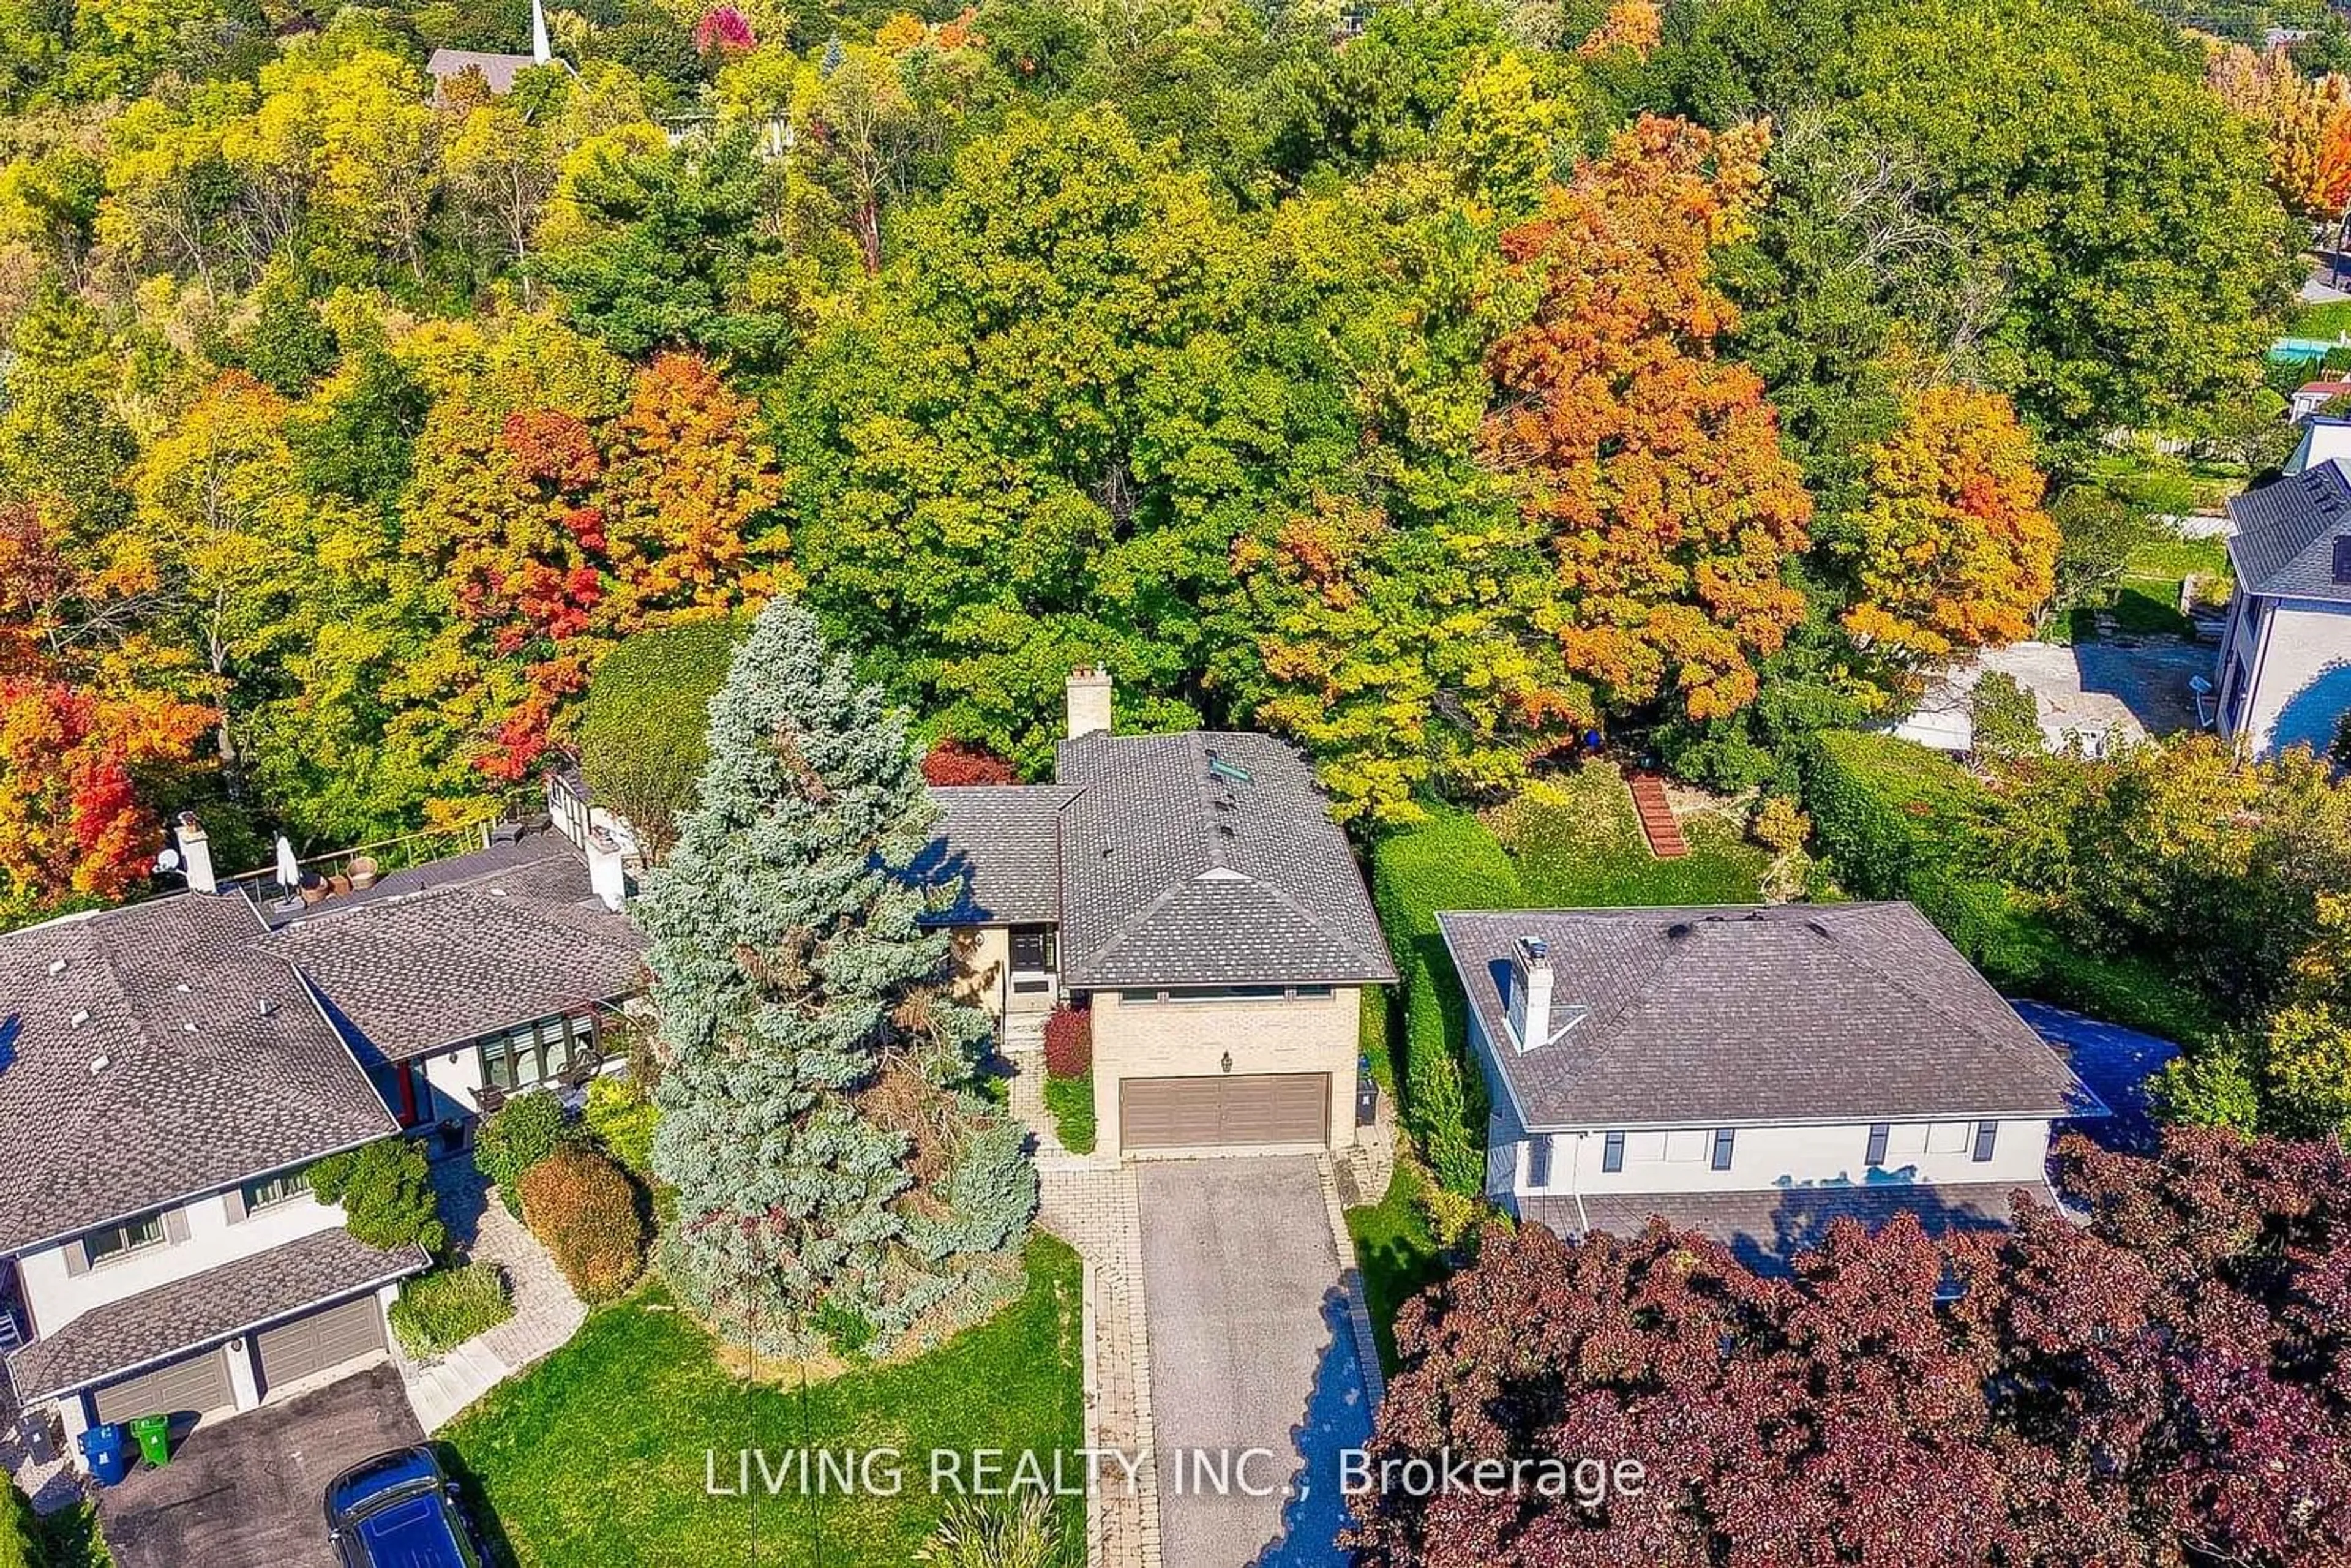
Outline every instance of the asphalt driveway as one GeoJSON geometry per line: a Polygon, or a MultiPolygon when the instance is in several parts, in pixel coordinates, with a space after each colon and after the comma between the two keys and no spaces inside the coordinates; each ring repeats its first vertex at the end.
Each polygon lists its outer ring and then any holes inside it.
{"type": "Polygon", "coordinates": [[[1331,1542],[1345,1521],[1337,1488],[1339,1450],[1368,1441],[1371,1418],[1316,1163],[1309,1157],[1144,1163],[1137,1166],[1164,1561],[1186,1568],[1328,1568],[1348,1561],[1331,1542]],[[1240,1481],[1274,1495],[1246,1496],[1240,1481]]]}
{"type": "Polygon", "coordinates": [[[137,1469],[123,1483],[100,1493],[100,1521],[119,1568],[332,1568],[336,1558],[327,1541],[321,1501],[326,1486],[342,1469],[380,1452],[419,1442],[423,1437],[395,1368],[386,1364],[283,1404],[201,1426],[182,1439],[169,1464],[161,1469],[137,1469]]]}

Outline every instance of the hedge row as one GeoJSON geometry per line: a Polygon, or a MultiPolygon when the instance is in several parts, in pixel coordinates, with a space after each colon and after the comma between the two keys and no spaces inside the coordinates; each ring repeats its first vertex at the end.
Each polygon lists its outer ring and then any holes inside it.
{"type": "Polygon", "coordinates": [[[1970,844],[1991,824],[1999,803],[1978,779],[1946,755],[1889,736],[1830,731],[1816,737],[1804,756],[1803,806],[1813,818],[1817,845],[1829,856],[1843,884],[1865,897],[1910,900],[1995,986],[2177,1040],[2196,1041],[2213,1027],[2212,1011],[2201,997],[2142,959],[2100,956],[2082,951],[2006,884],[1972,866],[1970,844]]]}
{"type": "Polygon", "coordinates": [[[1484,1189],[1487,1103],[1482,1075],[1468,1055],[1466,1005],[1436,921],[1439,911],[1520,907],[1525,903],[1516,872],[1499,842],[1472,815],[1440,809],[1425,822],[1384,837],[1373,852],[1371,882],[1375,906],[1402,975],[1402,1028],[1390,1016],[1402,1120],[1445,1189],[1473,1197],[1484,1189]]]}

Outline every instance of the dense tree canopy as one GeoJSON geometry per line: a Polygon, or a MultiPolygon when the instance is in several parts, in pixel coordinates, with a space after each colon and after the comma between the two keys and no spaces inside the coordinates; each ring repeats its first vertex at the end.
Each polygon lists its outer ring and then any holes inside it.
{"type": "Polygon", "coordinates": [[[2351,1165],[2337,1145],[2258,1143],[2212,1132],[2172,1134],[2158,1159],[2105,1154],[2077,1141],[2064,1151],[2065,1186],[2088,1212],[2087,1228],[2029,1199],[2013,1231],[1960,1233],[1935,1242],[1907,1215],[1874,1234],[1837,1220],[1785,1279],[1756,1277],[1716,1243],[1653,1225],[1640,1237],[1567,1242],[1541,1225],[1488,1237],[1476,1265],[1404,1310],[1397,1330],[1403,1369],[1388,1385],[1370,1456],[1374,1465],[1448,1448],[1460,1458],[1637,1460],[1645,1484],[1592,1509],[1531,1487],[1498,1495],[1417,1495],[1400,1486],[1365,1499],[1358,1558],[1375,1568],[1656,1563],[2020,1564],[2234,1563],[2273,1568],[2342,1561],[2351,1551],[2351,1408],[2343,1397],[2345,1345],[2329,1321],[2351,1236],[2351,1165]]]}
{"type": "Polygon", "coordinates": [[[2043,478],[2123,429],[2188,437],[2245,425],[2293,225],[2325,159],[2290,64],[2208,54],[2114,0],[1687,0],[1499,8],[1449,0],[1378,5],[1339,33],[1303,10],[1172,6],[1104,16],[1040,0],[925,15],[747,6],[688,16],[645,0],[550,10],[559,66],[429,81],[427,50],[522,47],[527,11],[399,3],[276,27],[248,6],[19,7],[0,60],[0,503],[29,509],[72,591],[35,615],[64,695],[205,711],[208,726],[129,774],[145,812],[186,802],[310,846],[476,817],[571,748],[595,664],[625,638],[798,594],[935,740],[1043,771],[1070,664],[1109,664],[1125,726],[1264,724],[1305,744],[1351,821],[1407,821],[1433,796],[1491,797],[1588,732],[1654,736],[1678,767],[1727,785],[1782,775],[1802,735],[1902,701],[1938,660],[2019,635],[2050,591],[2043,478]]]}

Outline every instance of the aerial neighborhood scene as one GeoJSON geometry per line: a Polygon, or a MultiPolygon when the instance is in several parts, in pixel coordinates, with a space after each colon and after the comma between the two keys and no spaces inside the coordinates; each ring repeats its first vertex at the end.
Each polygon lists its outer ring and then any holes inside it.
{"type": "Polygon", "coordinates": [[[3,1568],[2351,1568],[2351,8],[2284,0],[0,0],[0,1500],[3,1568]]]}

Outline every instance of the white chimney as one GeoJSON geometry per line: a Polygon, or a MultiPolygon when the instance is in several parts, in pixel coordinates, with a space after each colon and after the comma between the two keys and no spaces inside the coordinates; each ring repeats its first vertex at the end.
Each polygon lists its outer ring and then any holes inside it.
{"type": "Polygon", "coordinates": [[[532,57],[536,65],[548,65],[553,60],[548,26],[540,0],[532,0],[531,9],[532,26],[532,57]]]}
{"type": "Polygon", "coordinates": [[[1113,682],[1106,666],[1080,666],[1071,672],[1067,683],[1067,734],[1071,739],[1096,733],[1109,734],[1113,728],[1113,682]]]}
{"type": "Polygon", "coordinates": [[[181,868],[190,890],[206,894],[217,893],[218,889],[207,836],[193,811],[182,811],[174,826],[173,836],[182,859],[181,868]]]}
{"type": "Polygon", "coordinates": [[[626,878],[623,854],[619,845],[605,830],[598,828],[589,831],[584,846],[593,894],[611,910],[617,913],[622,909],[626,894],[626,878]]]}
{"type": "Polygon", "coordinates": [[[1548,1043],[1552,1027],[1554,973],[1546,944],[1540,936],[1518,937],[1514,949],[1508,1017],[1518,1051],[1524,1051],[1548,1043]]]}

